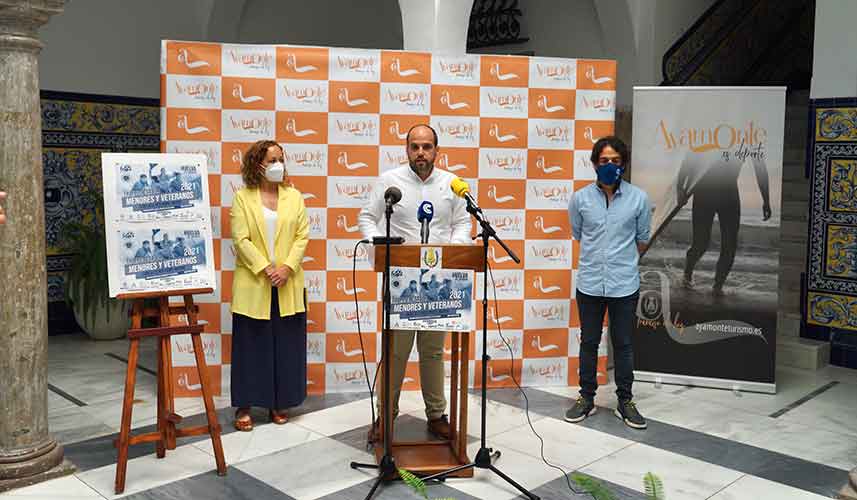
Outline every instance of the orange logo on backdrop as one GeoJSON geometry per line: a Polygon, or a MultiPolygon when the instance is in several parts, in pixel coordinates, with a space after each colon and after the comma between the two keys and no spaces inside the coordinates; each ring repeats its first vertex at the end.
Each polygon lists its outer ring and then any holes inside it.
{"type": "MultiPolygon", "coordinates": [[[[357,271],[357,286],[353,284],[351,271],[327,271],[327,301],[343,301],[353,304],[356,295],[358,301],[373,301],[377,300],[377,274],[372,271],[357,271]]],[[[370,247],[368,251],[373,251],[370,247]]]]}
{"type": "Polygon", "coordinates": [[[221,169],[223,174],[239,175],[243,158],[243,156],[253,143],[222,142],[221,163],[222,161],[221,169]]]}
{"type": "Polygon", "coordinates": [[[277,63],[277,77],[293,79],[327,80],[329,68],[328,64],[329,58],[329,48],[283,47],[276,47],[277,63]]]}
{"type": "Polygon", "coordinates": [[[380,139],[381,145],[400,145],[404,148],[406,141],[407,132],[415,125],[428,123],[430,119],[426,116],[406,115],[381,115],[380,120],[380,139]]]}
{"type": "Polygon", "coordinates": [[[217,174],[209,174],[208,177],[209,188],[210,202],[210,206],[213,207],[221,206],[221,176],[217,174]]]}
{"type": "Polygon", "coordinates": [[[571,294],[571,270],[566,270],[559,269],[555,270],[525,270],[525,299],[567,299],[571,294]]]}
{"type": "Polygon", "coordinates": [[[307,331],[315,333],[326,333],[326,308],[324,303],[311,303],[307,305],[307,331]]]}
{"type": "Polygon", "coordinates": [[[225,270],[221,272],[221,298],[223,303],[231,303],[232,299],[232,285],[233,281],[234,271],[225,271],[225,270]]]}
{"type": "MultiPolygon", "coordinates": [[[[197,397],[201,396],[201,385],[197,369],[194,365],[190,367],[173,367],[172,370],[174,393],[174,397],[197,397]]],[[[221,365],[207,367],[209,387],[208,388],[212,394],[220,394],[222,389],[221,365]]]]}
{"type": "Polygon", "coordinates": [[[220,141],[221,136],[221,110],[174,108],[167,108],[167,140],[176,140],[220,141]]]}
{"type": "Polygon", "coordinates": [[[480,92],[479,87],[470,86],[432,85],[431,92],[432,97],[431,108],[431,114],[436,115],[478,116],[480,108],[480,92]]]}
{"type": "Polygon", "coordinates": [[[252,78],[244,78],[222,77],[222,107],[225,109],[245,109],[270,110],[274,108],[275,102],[276,82],[274,79],[252,78]]]}
{"type": "Polygon", "coordinates": [[[528,144],[528,123],[527,119],[496,118],[480,118],[480,146],[484,147],[507,148],[526,148],[528,144]]]}
{"type": "Polygon", "coordinates": [[[569,180],[573,178],[573,164],[574,158],[572,152],[567,150],[538,150],[528,149],[527,172],[527,177],[533,179],[560,179],[569,180]]]}
{"type": "Polygon", "coordinates": [[[221,44],[171,42],[167,42],[167,73],[172,74],[207,75],[220,75],[222,62],[221,57],[221,44]]]}
{"type": "MultiPolygon", "coordinates": [[[[518,358],[514,360],[514,367],[511,359],[493,359],[488,362],[487,375],[487,388],[499,388],[516,387],[515,382],[521,383],[522,364],[522,360],[518,358]]],[[[474,387],[481,388],[481,379],[482,361],[475,362],[475,373],[479,375],[474,378],[474,387]]]]}
{"type": "Polygon", "coordinates": [[[589,90],[616,90],[616,62],[604,60],[589,60],[581,59],[577,61],[577,88],[589,90]]]}
{"type": "Polygon", "coordinates": [[[320,395],[325,393],[325,380],[326,374],[325,365],[321,363],[307,364],[307,394],[320,395]]]}
{"type": "MultiPolygon", "coordinates": [[[[492,299],[488,309],[488,316],[489,320],[488,325],[489,330],[496,330],[498,325],[503,330],[518,330],[523,328],[524,305],[524,300],[501,300],[497,302],[496,310],[492,299]]],[[[477,309],[477,330],[481,330],[483,322],[481,307],[477,309]]]]}
{"type": "Polygon", "coordinates": [[[381,56],[381,80],[385,82],[420,83],[430,83],[431,79],[431,55],[426,53],[382,51],[381,56]]]}
{"type": "MultiPolygon", "coordinates": [[[[220,304],[216,303],[197,303],[199,310],[198,320],[203,320],[207,321],[204,330],[205,333],[221,333],[221,317],[220,304]]],[[[216,247],[220,247],[217,243],[216,247]]]]}
{"type": "Polygon", "coordinates": [[[588,185],[593,183],[596,181],[589,179],[591,180],[577,180],[573,181],[573,189],[574,191],[578,191],[582,189],[588,185]]]}
{"type": "Polygon", "coordinates": [[[529,82],[529,61],[527,57],[486,56],[482,56],[480,61],[481,69],[481,82],[482,86],[502,86],[527,87],[529,82]]]}
{"type": "Polygon", "coordinates": [[[492,240],[489,243],[488,255],[489,265],[494,269],[522,269],[526,261],[524,252],[525,242],[522,240],[504,240],[507,245],[519,258],[521,261],[518,265],[514,261],[496,241],[492,240]]]}
{"type": "MultiPolygon", "coordinates": [[[[476,336],[471,334],[466,337],[459,336],[459,339],[466,338],[470,340],[467,342],[468,352],[467,360],[471,360],[475,358],[476,346],[476,336]]],[[[452,334],[445,336],[444,351],[444,361],[451,361],[452,347],[452,334]]],[[[465,345],[459,340],[460,343],[459,354],[460,359],[464,359],[464,349],[465,345]]]]}
{"type": "Polygon", "coordinates": [[[327,269],[326,262],[326,240],[310,239],[306,250],[302,265],[304,270],[315,270],[322,271],[327,269]]]}
{"type": "Polygon", "coordinates": [[[380,84],[375,82],[337,82],[331,81],[329,89],[329,108],[330,112],[372,113],[378,113],[380,109],[380,84]]]}
{"type": "Polygon", "coordinates": [[[573,270],[578,268],[580,252],[580,242],[577,240],[573,240],[572,243],[573,260],[572,258],[573,270]]]}
{"type": "Polygon", "coordinates": [[[327,143],[328,133],[328,117],[327,113],[304,112],[276,112],[276,141],[284,143],[323,144],[327,143]]]}
{"type": "Polygon", "coordinates": [[[542,330],[528,330],[524,332],[523,357],[528,358],[563,357],[568,356],[568,329],[546,329],[542,330]]]}
{"type": "MultiPolygon", "coordinates": [[[[568,386],[579,386],[579,357],[570,357],[568,364],[568,386]]],[[[607,356],[601,356],[597,358],[596,373],[597,382],[602,385],[608,383],[607,368],[607,356]]]]}
{"type": "Polygon", "coordinates": [[[329,145],[328,150],[328,174],[332,176],[359,176],[374,177],[378,175],[378,171],[379,151],[377,146],[350,145],[329,145]]]}
{"type": "Polygon", "coordinates": [[[361,347],[360,339],[357,333],[344,334],[336,333],[327,333],[326,336],[325,358],[327,362],[356,363],[362,361],[364,352],[368,362],[376,359],[376,336],[375,332],[363,332],[363,346],[361,347]]]}
{"type": "Polygon", "coordinates": [[[526,181],[513,179],[490,179],[480,181],[478,197],[480,206],[484,208],[511,209],[521,209],[525,207],[526,201],[526,181]]]}
{"type": "Polygon", "coordinates": [[[591,149],[598,139],[607,136],[612,135],[614,131],[614,123],[611,121],[575,121],[575,148],[581,150],[591,149]]]}
{"type": "Polygon", "coordinates": [[[358,208],[327,208],[327,237],[331,239],[358,239],[362,238],[357,219],[360,209],[358,208]]]}
{"type": "Polygon", "coordinates": [[[476,148],[451,148],[439,148],[435,162],[435,166],[441,169],[446,170],[462,178],[474,178],[478,177],[478,159],[479,150],[476,148]]]}
{"type": "Polygon", "coordinates": [[[575,111],[575,90],[551,89],[529,89],[529,118],[535,118],[558,119],[573,119],[575,111]]]}
{"type": "Polygon", "coordinates": [[[570,223],[566,210],[528,210],[526,215],[527,219],[526,232],[525,230],[526,239],[554,239],[567,240],[571,238],[570,223]]]}
{"type": "Polygon", "coordinates": [[[300,191],[307,207],[318,207],[322,208],[327,206],[327,181],[326,177],[312,176],[289,176],[294,187],[300,191]]]}
{"type": "Polygon", "coordinates": [[[405,374],[403,379],[402,390],[419,390],[421,381],[420,377],[419,362],[408,362],[406,366],[405,374]]]}

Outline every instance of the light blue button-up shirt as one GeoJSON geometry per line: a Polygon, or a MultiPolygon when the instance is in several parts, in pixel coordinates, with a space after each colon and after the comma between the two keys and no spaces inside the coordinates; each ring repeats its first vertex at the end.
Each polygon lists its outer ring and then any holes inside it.
{"type": "Polygon", "coordinates": [[[594,182],[575,192],[569,204],[569,214],[573,237],[580,242],[580,254],[575,288],[587,295],[606,297],[626,297],[638,291],[640,284],[638,264],[639,260],[637,242],[647,242],[650,237],[651,210],[647,194],[641,189],[622,180],[609,204],[606,195],[594,182]]]}

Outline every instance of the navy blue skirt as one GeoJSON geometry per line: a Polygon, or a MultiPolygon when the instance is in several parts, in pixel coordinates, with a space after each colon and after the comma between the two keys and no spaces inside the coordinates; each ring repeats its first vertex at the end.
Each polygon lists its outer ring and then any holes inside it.
{"type": "Polygon", "coordinates": [[[271,301],[271,320],[258,320],[233,312],[231,384],[231,399],[233,407],[259,407],[273,409],[285,409],[302,404],[307,394],[307,345],[306,312],[280,318],[277,289],[273,287],[271,301]]]}

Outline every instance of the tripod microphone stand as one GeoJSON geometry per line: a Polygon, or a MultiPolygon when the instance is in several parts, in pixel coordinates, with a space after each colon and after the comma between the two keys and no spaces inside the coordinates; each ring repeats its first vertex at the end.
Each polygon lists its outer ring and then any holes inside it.
{"type": "Polygon", "coordinates": [[[501,471],[491,463],[492,456],[499,457],[500,451],[495,452],[486,446],[487,406],[487,366],[490,358],[487,353],[488,297],[487,293],[488,275],[488,257],[489,239],[493,237],[516,263],[520,263],[520,259],[515,254],[497,235],[490,223],[482,217],[481,210],[467,197],[467,211],[481,224],[482,232],[477,236],[481,236],[483,244],[483,274],[484,280],[482,304],[483,316],[482,340],[483,350],[482,354],[481,387],[481,445],[473,462],[459,466],[443,472],[425,477],[423,481],[427,482],[431,480],[443,480],[450,475],[469,468],[477,468],[490,470],[514,487],[531,500],[541,500],[538,496],[530,492],[501,471]]]}
{"type": "Polygon", "coordinates": [[[393,437],[391,432],[392,420],[391,387],[390,383],[391,373],[392,345],[393,339],[391,335],[390,324],[391,297],[390,286],[390,249],[391,241],[402,243],[390,237],[390,219],[393,212],[393,205],[401,199],[401,191],[391,186],[384,195],[387,200],[385,215],[386,219],[386,237],[382,240],[386,250],[383,280],[383,303],[384,313],[382,357],[383,383],[383,428],[384,454],[378,464],[369,464],[354,462],[350,463],[351,469],[378,469],[378,476],[365,499],[370,500],[382,481],[388,481],[398,476],[398,470],[392,452],[393,437]]]}

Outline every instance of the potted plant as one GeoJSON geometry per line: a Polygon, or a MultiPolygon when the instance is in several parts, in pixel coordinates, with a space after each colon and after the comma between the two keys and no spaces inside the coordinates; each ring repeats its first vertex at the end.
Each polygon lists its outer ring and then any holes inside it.
{"type": "Polygon", "coordinates": [[[127,301],[109,298],[109,293],[105,230],[103,220],[103,202],[100,193],[90,193],[93,199],[94,212],[86,220],[69,224],[64,228],[64,241],[68,250],[72,255],[71,264],[65,280],[65,298],[73,312],[78,325],[94,340],[112,340],[125,336],[130,326],[127,301]]]}

